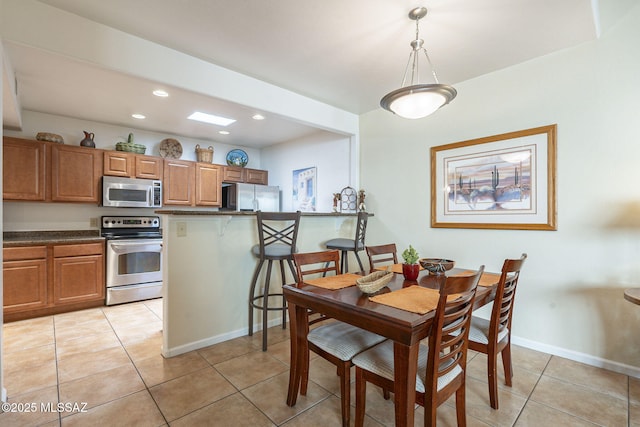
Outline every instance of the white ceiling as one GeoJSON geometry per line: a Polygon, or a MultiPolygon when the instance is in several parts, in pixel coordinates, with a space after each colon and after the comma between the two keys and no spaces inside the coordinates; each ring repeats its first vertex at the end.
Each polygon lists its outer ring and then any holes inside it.
{"type": "MultiPolygon", "coordinates": [[[[594,39],[597,19],[588,0],[425,0],[421,2],[402,0],[109,0],[39,0],[46,4],[290,90],[357,114],[378,108],[379,99],[386,93],[400,86],[416,25],[406,15],[415,6],[426,6],[430,12],[420,23],[420,32],[441,82],[454,85],[469,79],[594,39]]],[[[128,116],[133,108],[144,111],[149,118],[136,127],[211,140],[211,127],[183,119],[195,109],[204,108],[229,116],[250,115],[256,111],[199,94],[167,87],[172,96],[159,102],[147,96],[156,86],[153,81],[140,79],[12,42],[5,38],[4,44],[18,80],[20,104],[25,109],[132,127],[128,116]]],[[[212,139],[240,145],[260,147],[300,137],[316,130],[284,118],[270,117],[264,121],[234,127],[227,140],[217,136],[212,139]]]]}

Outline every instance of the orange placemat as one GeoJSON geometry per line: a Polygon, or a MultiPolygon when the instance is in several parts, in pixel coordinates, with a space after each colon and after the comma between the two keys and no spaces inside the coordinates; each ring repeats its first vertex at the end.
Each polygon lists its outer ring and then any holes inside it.
{"type": "Polygon", "coordinates": [[[308,279],[303,282],[310,285],[332,290],[336,290],[344,288],[355,285],[357,279],[362,277],[361,275],[349,273],[339,275],[323,277],[315,279],[308,279]]]}
{"type": "MultiPolygon", "coordinates": [[[[415,285],[395,291],[370,297],[370,301],[419,314],[425,314],[435,309],[437,306],[439,298],[439,291],[415,285]]],[[[452,294],[447,299],[454,299],[459,297],[459,294],[452,294]]]]}
{"type": "MultiPolygon", "coordinates": [[[[478,284],[479,286],[490,287],[495,285],[499,282],[500,276],[499,274],[491,273],[483,273],[480,279],[478,284]]],[[[476,272],[469,270],[467,270],[456,274],[453,276],[461,276],[470,275],[476,272]]]]}
{"type": "MultiPolygon", "coordinates": [[[[396,273],[402,273],[402,265],[404,264],[399,263],[397,264],[383,266],[375,268],[374,270],[386,271],[388,269],[393,272],[396,273]]],[[[422,265],[418,268],[423,271],[423,269],[422,265]]]]}

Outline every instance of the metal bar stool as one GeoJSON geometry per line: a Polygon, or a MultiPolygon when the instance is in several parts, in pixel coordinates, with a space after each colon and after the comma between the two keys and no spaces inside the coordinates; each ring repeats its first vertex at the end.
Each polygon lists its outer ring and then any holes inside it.
{"type": "Polygon", "coordinates": [[[300,211],[293,213],[269,212],[256,211],[258,231],[259,244],[252,247],[251,251],[259,259],[251,284],[249,300],[249,336],[253,336],[253,321],[254,309],[262,310],[262,350],[267,351],[267,337],[268,311],[282,310],[282,328],[286,329],[286,321],[287,307],[285,298],[282,293],[270,293],[269,289],[272,266],[273,261],[279,261],[282,285],[286,283],[284,263],[286,260],[295,280],[297,274],[293,261],[293,254],[297,251],[296,244],[300,219],[300,211]],[[259,275],[265,261],[268,261],[264,285],[262,292],[256,295],[256,287],[259,275]],[[282,297],[282,303],[276,306],[269,306],[269,297],[278,297],[282,297]]]}
{"type": "Polygon", "coordinates": [[[368,218],[368,213],[362,211],[358,213],[357,219],[356,230],[354,239],[340,238],[331,239],[325,243],[327,249],[341,250],[341,271],[345,273],[349,272],[348,265],[348,252],[353,251],[358,262],[361,271],[365,271],[361,260],[358,254],[359,251],[365,250],[365,237],[368,218]]]}

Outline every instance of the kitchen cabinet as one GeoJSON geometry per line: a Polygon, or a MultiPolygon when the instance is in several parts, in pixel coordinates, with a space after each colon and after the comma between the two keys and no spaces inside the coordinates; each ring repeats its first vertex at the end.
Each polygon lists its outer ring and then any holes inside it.
{"type": "Polygon", "coordinates": [[[195,168],[195,180],[196,190],[195,205],[197,206],[222,207],[222,189],[221,185],[222,181],[222,166],[203,163],[196,163],[195,168]]]}
{"type": "Polygon", "coordinates": [[[69,146],[56,144],[51,146],[51,200],[55,202],[74,202],[97,203],[101,202],[101,189],[100,184],[103,171],[103,155],[101,150],[76,146],[69,146]]]}
{"type": "Polygon", "coordinates": [[[35,246],[31,247],[3,248],[3,305],[5,317],[9,314],[46,307],[48,305],[47,296],[47,252],[45,246],[35,246]]]}
{"type": "Polygon", "coordinates": [[[195,162],[187,161],[164,159],[163,186],[163,205],[169,205],[192,206],[194,199],[195,177],[195,162]]]}
{"type": "Polygon", "coordinates": [[[20,200],[45,201],[46,197],[46,143],[39,141],[32,141],[8,137],[3,137],[3,200],[20,200]]]}
{"type": "Polygon", "coordinates": [[[142,155],[128,152],[118,151],[104,151],[103,158],[104,175],[148,179],[154,179],[161,180],[163,177],[163,159],[158,157],[142,155]]]}
{"type": "Polygon", "coordinates": [[[223,182],[238,183],[248,183],[268,185],[268,171],[234,166],[224,166],[223,177],[223,182]]]}
{"type": "Polygon", "coordinates": [[[105,295],[104,254],[104,241],[92,243],[64,244],[46,244],[29,246],[9,247],[3,249],[3,307],[5,322],[59,313],[104,305],[105,295]]]}
{"type": "Polygon", "coordinates": [[[65,304],[98,300],[104,301],[105,293],[104,266],[104,245],[100,243],[60,245],[53,246],[53,304],[57,306],[65,304]]]}

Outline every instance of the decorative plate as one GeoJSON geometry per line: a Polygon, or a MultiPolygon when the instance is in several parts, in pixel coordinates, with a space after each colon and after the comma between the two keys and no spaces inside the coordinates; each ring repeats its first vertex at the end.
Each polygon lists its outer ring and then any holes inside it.
{"type": "Polygon", "coordinates": [[[182,146],[178,140],[171,138],[167,138],[162,140],[160,144],[159,151],[161,157],[166,158],[175,159],[179,159],[183,152],[182,146]]]}
{"type": "Polygon", "coordinates": [[[246,152],[240,149],[236,149],[229,151],[226,157],[227,164],[232,166],[236,166],[245,167],[248,162],[248,156],[246,152]]]}

